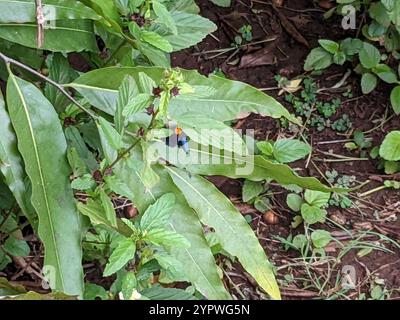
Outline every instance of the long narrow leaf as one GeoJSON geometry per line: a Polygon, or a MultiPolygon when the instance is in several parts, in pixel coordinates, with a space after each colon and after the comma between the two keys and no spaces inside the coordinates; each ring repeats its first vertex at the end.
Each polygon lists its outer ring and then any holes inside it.
{"type": "Polygon", "coordinates": [[[35,86],[11,74],[7,84],[7,102],[12,123],[15,129],[18,141],[18,147],[26,166],[26,171],[32,183],[32,203],[39,217],[39,225],[38,232],[45,248],[45,260],[44,265],[52,288],[70,295],[83,295],[83,274],[81,260],[82,256],[81,243],[81,222],[75,204],[69,180],[70,170],[66,158],[67,144],[57,115],[53,107],[50,103],[35,86]]]}

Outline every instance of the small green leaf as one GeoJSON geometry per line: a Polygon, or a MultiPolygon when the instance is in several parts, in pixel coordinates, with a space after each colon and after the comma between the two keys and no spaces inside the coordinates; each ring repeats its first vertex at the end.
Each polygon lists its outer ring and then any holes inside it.
{"type": "Polygon", "coordinates": [[[143,231],[152,229],[157,228],[165,227],[170,217],[173,212],[173,208],[175,204],[175,197],[173,193],[168,193],[159,198],[153,205],[149,206],[145,213],[143,215],[140,222],[140,226],[143,231]]]}
{"type": "Polygon", "coordinates": [[[301,207],[304,202],[303,198],[297,194],[293,193],[289,193],[286,199],[286,202],[289,208],[295,212],[300,212],[301,208],[301,207]]]}
{"type": "Polygon", "coordinates": [[[256,182],[248,180],[245,180],[243,187],[242,194],[243,202],[248,202],[253,199],[259,195],[264,191],[264,187],[263,182],[256,182]]]}
{"type": "Polygon", "coordinates": [[[264,155],[268,156],[272,156],[274,149],[273,145],[270,142],[266,141],[261,141],[256,143],[257,147],[264,155]]]}
{"type": "Polygon", "coordinates": [[[151,31],[146,31],[142,30],[140,36],[141,40],[146,42],[159,49],[165,52],[169,53],[173,51],[173,48],[169,41],[163,38],[163,37],[156,33],[151,31]]]}
{"type": "Polygon", "coordinates": [[[397,86],[392,90],[391,95],[390,97],[392,106],[395,113],[398,115],[400,114],[400,86],[397,86]]]}
{"type": "Polygon", "coordinates": [[[324,222],[327,213],[326,210],[324,210],[318,207],[314,206],[310,206],[309,204],[305,203],[304,203],[301,208],[301,213],[303,218],[307,223],[312,224],[319,222],[324,222]]]}
{"type": "Polygon", "coordinates": [[[363,94],[368,94],[370,93],[376,88],[377,84],[377,77],[374,75],[370,73],[365,73],[362,75],[361,82],[361,86],[363,94]]]}
{"type": "Polygon", "coordinates": [[[91,283],[86,283],[85,286],[84,296],[84,300],[95,300],[98,298],[100,298],[102,300],[108,300],[108,295],[106,290],[101,286],[91,283]]]}
{"type": "Polygon", "coordinates": [[[118,245],[114,250],[110,257],[103,274],[104,278],[105,277],[109,276],[115,273],[125,266],[128,262],[134,258],[136,250],[136,246],[134,241],[129,238],[125,238],[124,240],[120,241],[118,245]]]}
{"type": "Polygon", "coordinates": [[[305,193],[305,199],[309,205],[310,204],[312,206],[322,207],[323,206],[327,204],[328,204],[330,197],[330,193],[323,192],[310,190],[306,190],[305,193]]]}
{"type": "Polygon", "coordinates": [[[307,144],[298,140],[292,139],[282,139],[276,141],[274,145],[273,155],[276,160],[281,163],[290,163],[305,157],[311,152],[311,147],[307,144]]]}
{"type": "Polygon", "coordinates": [[[116,215],[114,208],[114,206],[111,200],[108,195],[107,195],[103,189],[100,189],[99,192],[100,196],[100,200],[105,213],[105,215],[107,219],[113,227],[117,228],[117,224],[116,215]]]}
{"type": "Polygon", "coordinates": [[[28,256],[30,252],[30,248],[25,240],[18,239],[13,236],[9,236],[5,242],[3,246],[4,250],[6,251],[13,256],[18,257],[24,257],[28,256]]]}
{"type": "Polygon", "coordinates": [[[145,93],[141,93],[137,95],[132,99],[129,102],[124,108],[122,114],[124,117],[128,118],[137,113],[141,111],[145,110],[146,107],[149,107],[152,101],[152,96],[149,94],[145,93]]]}
{"type": "Polygon", "coordinates": [[[332,54],[336,54],[339,50],[339,44],[336,42],[329,40],[318,40],[318,41],[322,48],[323,48],[327,51],[332,54]]]}
{"type": "Polygon", "coordinates": [[[330,242],[332,239],[330,232],[323,230],[316,230],[311,233],[311,237],[313,244],[315,248],[323,248],[327,246],[330,242]]]}
{"type": "Polygon", "coordinates": [[[393,161],[399,161],[400,159],[400,131],[391,131],[385,138],[380,148],[380,156],[386,160],[393,161]]]}
{"type": "Polygon", "coordinates": [[[162,246],[169,248],[190,248],[190,242],[186,238],[172,230],[169,230],[165,228],[153,228],[148,231],[144,233],[144,240],[149,242],[155,245],[162,246]]]}
{"type": "Polygon", "coordinates": [[[86,190],[91,189],[96,186],[96,184],[91,174],[86,174],[81,177],[74,179],[71,184],[71,187],[76,190],[80,190],[82,191],[86,190]]]}
{"type": "Polygon", "coordinates": [[[318,70],[322,70],[328,68],[333,62],[333,55],[324,49],[320,47],[313,49],[307,57],[305,62],[304,69],[306,71],[318,70]]]}
{"type": "Polygon", "coordinates": [[[368,43],[363,43],[363,47],[360,51],[359,56],[360,61],[364,68],[371,69],[375,67],[379,64],[381,57],[379,50],[374,46],[368,43]]]}
{"type": "Polygon", "coordinates": [[[170,13],[164,5],[158,1],[154,0],[153,1],[153,9],[158,18],[159,21],[164,24],[171,30],[174,35],[178,34],[177,26],[176,25],[170,13]]]}

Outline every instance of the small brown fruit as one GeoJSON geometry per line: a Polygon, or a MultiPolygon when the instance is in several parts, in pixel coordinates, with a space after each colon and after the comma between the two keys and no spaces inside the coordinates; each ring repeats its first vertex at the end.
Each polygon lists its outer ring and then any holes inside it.
{"type": "Polygon", "coordinates": [[[131,219],[137,216],[138,214],[138,210],[134,206],[130,205],[124,208],[124,214],[126,218],[131,219]]]}
{"type": "Polygon", "coordinates": [[[268,211],[263,214],[263,220],[267,223],[273,225],[274,225],[279,223],[279,219],[277,215],[272,211],[268,211]]]}
{"type": "Polygon", "coordinates": [[[331,1],[327,0],[323,0],[319,2],[319,6],[324,9],[328,9],[326,10],[330,9],[334,7],[334,5],[331,1]]]}

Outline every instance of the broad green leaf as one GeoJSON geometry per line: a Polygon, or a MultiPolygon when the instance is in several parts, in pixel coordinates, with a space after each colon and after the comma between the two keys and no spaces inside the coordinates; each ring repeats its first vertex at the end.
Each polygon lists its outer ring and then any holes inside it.
{"type": "Polygon", "coordinates": [[[329,40],[325,40],[321,39],[323,40],[318,40],[318,41],[322,48],[323,48],[327,51],[332,54],[336,54],[339,50],[339,44],[336,42],[329,40]]]}
{"type": "Polygon", "coordinates": [[[324,222],[327,214],[326,210],[324,210],[316,206],[312,206],[306,203],[304,203],[301,207],[301,214],[303,218],[306,222],[310,224],[314,224],[318,222],[324,222]]]}
{"type": "MultiPolygon", "coordinates": [[[[54,25],[46,27],[44,33],[44,43],[41,49],[57,52],[71,52],[88,50],[86,51],[96,52],[98,51],[92,21],[88,20],[59,20],[54,21],[54,25]]],[[[34,23],[18,24],[20,23],[0,23],[0,38],[31,48],[37,48],[37,25],[34,23]]]]}
{"type": "Polygon", "coordinates": [[[380,61],[381,57],[379,50],[374,46],[368,43],[363,43],[363,47],[360,51],[359,56],[360,61],[364,68],[371,69],[377,66],[380,61]]]}
{"type": "Polygon", "coordinates": [[[298,140],[292,139],[279,139],[274,144],[273,155],[276,160],[281,163],[290,163],[305,157],[311,152],[311,147],[307,144],[298,140]]]}
{"type": "Polygon", "coordinates": [[[327,231],[323,230],[316,230],[311,233],[311,237],[314,247],[319,248],[323,248],[329,244],[332,239],[332,238],[331,234],[327,231]]]}
{"type": "Polygon", "coordinates": [[[134,258],[136,250],[136,246],[135,241],[129,238],[125,238],[125,239],[120,241],[118,245],[114,250],[110,257],[103,274],[104,278],[105,277],[109,276],[115,273],[125,266],[128,262],[134,258]]]}
{"type": "Polygon", "coordinates": [[[200,10],[194,0],[169,0],[167,4],[167,8],[172,12],[176,11],[190,13],[195,14],[199,14],[200,10]]]}
{"type": "MultiPolygon", "coordinates": [[[[184,114],[199,114],[204,115],[212,119],[222,121],[227,121],[246,117],[251,113],[256,113],[264,116],[268,116],[276,119],[284,117],[293,122],[298,124],[298,120],[293,116],[278,102],[273,98],[246,84],[239,82],[221,78],[216,76],[206,77],[201,75],[196,71],[181,70],[185,80],[191,86],[204,86],[219,89],[211,92],[209,96],[193,97],[190,95],[181,95],[176,98],[172,99],[169,108],[170,116],[176,118],[184,114]]],[[[157,67],[116,68],[112,67],[93,71],[85,74],[69,85],[80,92],[83,96],[89,100],[92,105],[114,116],[116,103],[118,96],[118,89],[123,80],[126,75],[132,76],[138,84],[139,72],[144,72],[158,84],[163,78],[165,69],[157,67]]]]}
{"type": "Polygon", "coordinates": [[[386,160],[391,161],[399,161],[400,159],[400,131],[391,131],[385,138],[380,148],[380,156],[386,160]]]}
{"type": "Polygon", "coordinates": [[[141,171],[144,164],[139,156],[138,152],[133,152],[130,158],[121,162],[114,170],[118,178],[128,182],[131,193],[130,199],[134,202],[139,211],[143,212],[163,194],[173,192],[177,198],[175,210],[174,210],[170,224],[172,230],[185,237],[190,243],[190,248],[170,248],[170,254],[183,264],[182,266],[188,279],[196,288],[200,292],[208,299],[231,299],[229,294],[224,287],[218,273],[214,258],[204,236],[202,227],[195,213],[187,204],[181,193],[174,185],[166,171],[159,166],[157,172],[162,180],[155,188],[147,191],[141,182],[141,171]]]}
{"type": "Polygon", "coordinates": [[[172,46],[174,51],[179,51],[183,49],[191,47],[197,44],[203,40],[206,36],[213,32],[217,30],[217,26],[211,21],[197,14],[192,14],[181,12],[172,12],[171,16],[177,28],[177,34],[171,34],[171,33],[163,35],[165,39],[169,41],[172,46]]]}
{"type": "Polygon", "coordinates": [[[398,115],[400,114],[400,86],[397,86],[392,90],[391,95],[390,97],[392,106],[395,113],[398,115]]]}
{"type": "Polygon", "coordinates": [[[164,195],[157,200],[154,204],[150,205],[146,211],[143,215],[140,221],[140,226],[143,231],[148,230],[155,228],[161,228],[165,226],[168,222],[175,204],[175,196],[171,193],[164,195]]]}
{"type": "Polygon", "coordinates": [[[398,81],[396,73],[387,65],[385,64],[379,64],[371,70],[373,70],[373,71],[379,78],[387,83],[392,84],[397,83],[398,81]]]}
{"type": "Polygon", "coordinates": [[[253,199],[259,195],[264,191],[264,187],[262,182],[256,182],[248,180],[245,180],[242,191],[242,196],[243,202],[248,202],[253,199]]]}
{"type": "Polygon", "coordinates": [[[321,207],[327,204],[328,204],[330,197],[330,193],[317,191],[311,190],[306,190],[304,196],[307,203],[313,206],[321,207]]]}
{"type": "Polygon", "coordinates": [[[254,181],[262,181],[269,178],[274,180],[283,185],[296,185],[305,189],[316,190],[324,192],[343,192],[344,190],[337,188],[333,189],[326,186],[314,178],[298,176],[289,166],[270,161],[261,156],[236,157],[231,154],[220,154],[194,148],[189,149],[189,156],[181,149],[176,150],[168,148],[161,144],[155,144],[155,149],[157,149],[161,158],[165,159],[176,166],[183,168],[195,174],[214,176],[225,176],[234,179],[238,179],[243,178],[254,181]]]}
{"type": "Polygon", "coordinates": [[[36,230],[37,226],[37,217],[30,201],[30,192],[27,185],[27,177],[25,173],[23,161],[17,147],[17,141],[14,130],[11,124],[10,118],[5,108],[5,103],[2,95],[0,91],[0,170],[4,177],[4,179],[15,198],[22,211],[36,230]]]}
{"type": "Polygon", "coordinates": [[[333,62],[333,55],[324,49],[319,47],[314,49],[313,49],[307,57],[304,66],[304,70],[307,71],[318,70],[322,70],[328,68],[333,62]]]}
{"type": "Polygon", "coordinates": [[[69,178],[71,169],[68,165],[66,157],[67,144],[57,115],[53,107],[50,103],[35,86],[15,76],[11,73],[7,85],[7,102],[12,123],[16,132],[19,150],[24,160],[26,171],[32,183],[32,203],[39,217],[38,233],[45,247],[45,257],[44,266],[48,268],[51,287],[66,294],[83,295],[83,275],[81,261],[82,257],[81,242],[81,222],[75,204],[69,178]]]}
{"type": "MultiPolygon", "coordinates": [[[[54,20],[81,19],[88,19],[97,20],[100,18],[94,11],[78,1],[72,0],[45,0],[43,3],[43,11],[44,17],[47,22],[54,20]]],[[[35,0],[0,0],[0,23],[17,23],[36,22],[36,7],[35,0]]]]}
{"type": "Polygon", "coordinates": [[[370,73],[365,73],[362,75],[361,82],[361,86],[363,94],[368,94],[370,93],[376,88],[378,79],[377,78],[376,76],[370,73]]]}
{"type": "Polygon", "coordinates": [[[171,30],[173,34],[177,34],[178,33],[176,24],[170,13],[164,5],[158,1],[154,0],[153,1],[153,9],[158,18],[158,21],[164,24],[171,30]]]}
{"type": "Polygon", "coordinates": [[[7,252],[13,256],[18,257],[24,257],[28,256],[30,252],[30,248],[26,242],[26,241],[19,239],[18,239],[13,236],[9,236],[5,242],[3,246],[3,249],[7,252]]]}
{"type": "Polygon", "coordinates": [[[142,30],[140,34],[140,39],[145,42],[146,42],[155,47],[165,52],[169,53],[173,51],[173,48],[167,39],[164,38],[155,32],[142,30]]]}
{"type": "Polygon", "coordinates": [[[190,177],[186,172],[176,168],[170,167],[166,167],[171,177],[176,185],[184,195],[189,204],[197,213],[201,222],[205,225],[212,227],[215,231],[221,245],[228,253],[238,258],[244,268],[273,299],[280,299],[280,294],[278,286],[276,282],[272,267],[267,258],[253,231],[239,211],[234,206],[212,183],[199,176],[194,176],[190,177]]]}

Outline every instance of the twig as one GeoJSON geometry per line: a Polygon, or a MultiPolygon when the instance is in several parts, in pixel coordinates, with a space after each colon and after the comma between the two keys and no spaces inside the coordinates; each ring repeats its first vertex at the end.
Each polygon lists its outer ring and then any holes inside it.
{"type": "Polygon", "coordinates": [[[11,65],[9,64],[15,65],[35,75],[41,79],[54,86],[81,110],[89,115],[93,120],[97,120],[97,115],[92,112],[88,109],[82,105],[72,96],[66,91],[64,87],[51,79],[45,76],[39,72],[22,63],[7,56],[0,52],[0,59],[2,59],[6,64],[11,65]]]}
{"type": "Polygon", "coordinates": [[[44,43],[44,29],[45,19],[43,11],[42,0],[35,0],[36,8],[37,29],[37,46],[39,49],[42,48],[42,47],[44,43]]]}

